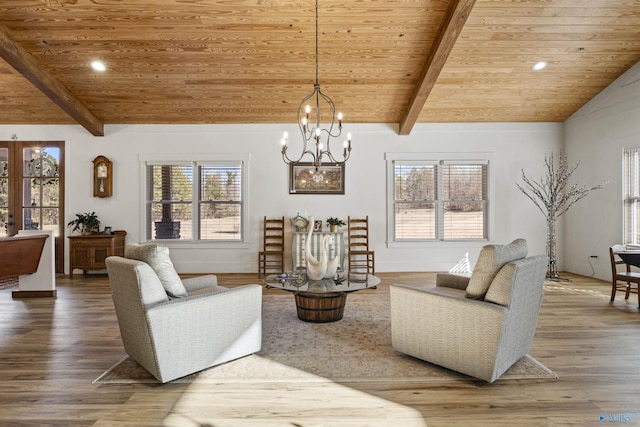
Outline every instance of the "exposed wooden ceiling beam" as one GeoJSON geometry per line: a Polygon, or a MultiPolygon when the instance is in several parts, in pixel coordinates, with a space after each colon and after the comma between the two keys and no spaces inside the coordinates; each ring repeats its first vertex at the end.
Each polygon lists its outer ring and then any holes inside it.
{"type": "Polygon", "coordinates": [[[95,136],[104,136],[104,124],[81,102],[36,61],[37,60],[11,38],[6,27],[0,27],[0,56],[70,116],[88,131],[95,136]]]}
{"type": "Polygon", "coordinates": [[[454,46],[457,39],[464,26],[476,0],[451,0],[437,34],[436,39],[422,69],[420,76],[410,100],[407,110],[400,121],[399,130],[399,135],[408,135],[416,122],[439,75],[446,62],[449,55],[454,46]]]}

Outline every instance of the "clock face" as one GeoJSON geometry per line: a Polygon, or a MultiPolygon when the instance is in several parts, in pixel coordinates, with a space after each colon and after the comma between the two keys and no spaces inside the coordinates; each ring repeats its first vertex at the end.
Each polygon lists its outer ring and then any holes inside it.
{"type": "Polygon", "coordinates": [[[99,163],[97,167],[97,174],[98,178],[106,178],[107,176],[107,165],[104,163],[99,163]]]}
{"type": "Polygon", "coordinates": [[[303,217],[298,215],[291,220],[292,224],[295,226],[297,231],[304,231],[306,228],[308,224],[308,220],[307,219],[303,217]]]}

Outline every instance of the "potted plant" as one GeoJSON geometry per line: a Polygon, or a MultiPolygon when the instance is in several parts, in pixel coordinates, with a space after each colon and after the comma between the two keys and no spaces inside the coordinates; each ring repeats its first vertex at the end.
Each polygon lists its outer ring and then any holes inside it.
{"type": "Polygon", "coordinates": [[[329,217],[326,221],[330,228],[331,233],[332,232],[336,232],[338,231],[338,227],[346,225],[346,223],[342,220],[335,217],[329,217]]]}
{"type": "Polygon", "coordinates": [[[89,213],[77,213],[75,219],[71,221],[67,224],[68,227],[72,227],[71,232],[78,231],[82,234],[87,234],[98,233],[101,224],[95,212],[91,212],[89,213]]]}

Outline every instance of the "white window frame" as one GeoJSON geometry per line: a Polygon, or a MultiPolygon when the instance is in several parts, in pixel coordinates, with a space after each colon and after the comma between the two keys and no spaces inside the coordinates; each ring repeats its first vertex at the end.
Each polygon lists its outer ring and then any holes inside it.
{"type": "Polygon", "coordinates": [[[251,157],[249,153],[222,153],[214,155],[210,153],[174,153],[158,154],[139,154],[140,176],[140,236],[139,241],[143,243],[148,242],[156,242],[169,247],[176,247],[195,246],[205,248],[248,248],[250,244],[248,219],[249,205],[248,195],[249,191],[249,166],[251,157]],[[194,180],[192,186],[192,205],[193,233],[190,239],[169,239],[163,240],[147,239],[147,208],[146,204],[147,178],[147,165],[178,165],[180,164],[191,165],[194,169],[194,180]],[[199,166],[241,163],[242,175],[241,189],[242,193],[241,222],[241,240],[214,240],[208,239],[202,240],[198,239],[197,232],[199,221],[200,204],[199,195],[199,183],[200,179],[199,166]]]}
{"type": "MultiPolygon", "coordinates": [[[[461,153],[440,152],[436,153],[385,153],[387,172],[387,247],[394,248],[426,247],[447,244],[454,246],[461,242],[482,242],[489,241],[493,228],[493,203],[491,203],[491,189],[494,188],[493,175],[491,171],[491,165],[494,157],[493,153],[480,152],[476,153],[461,153]],[[395,166],[396,162],[407,164],[437,164],[438,166],[446,164],[487,164],[486,215],[484,219],[485,238],[479,239],[443,239],[442,211],[444,199],[442,197],[443,184],[442,179],[437,179],[436,198],[436,239],[395,240],[395,166]]],[[[442,168],[438,168],[440,176],[442,168]]]]}
{"type": "Polygon", "coordinates": [[[634,147],[623,149],[622,180],[622,212],[623,234],[623,244],[628,245],[640,245],[640,239],[638,238],[640,230],[640,218],[638,218],[637,210],[632,206],[637,206],[640,202],[640,147],[634,147]]]}

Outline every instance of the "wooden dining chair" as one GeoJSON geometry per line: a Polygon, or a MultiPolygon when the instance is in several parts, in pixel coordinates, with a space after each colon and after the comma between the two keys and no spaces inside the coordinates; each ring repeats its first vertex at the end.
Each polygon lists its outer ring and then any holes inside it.
{"type": "Polygon", "coordinates": [[[612,291],[610,301],[614,301],[617,290],[625,290],[625,300],[629,299],[630,294],[635,285],[635,292],[638,293],[638,305],[640,309],[640,293],[638,289],[640,285],[640,273],[631,271],[631,266],[621,259],[616,253],[625,250],[625,245],[615,245],[609,248],[610,257],[612,272],[612,291]],[[625,271],[618,271],[618,265],[625,265],[625,271]]]}
{"type": "Polygon", "coordinates": [[[369,248],[368,215],[364,218],[352,218],[349,216],[347,221],[348,233],[348,266],[349,272],[371,274],[375,274],[375,256],[374,251],[369,248]]]}
{"type": "Polygon", "coordinates": [[[284,218],[269,219],[265,216],[263,222],[263,248],[258,255],[258,273],[261,278],[270,273],[283,273],[284,271],[284,218]]]}

